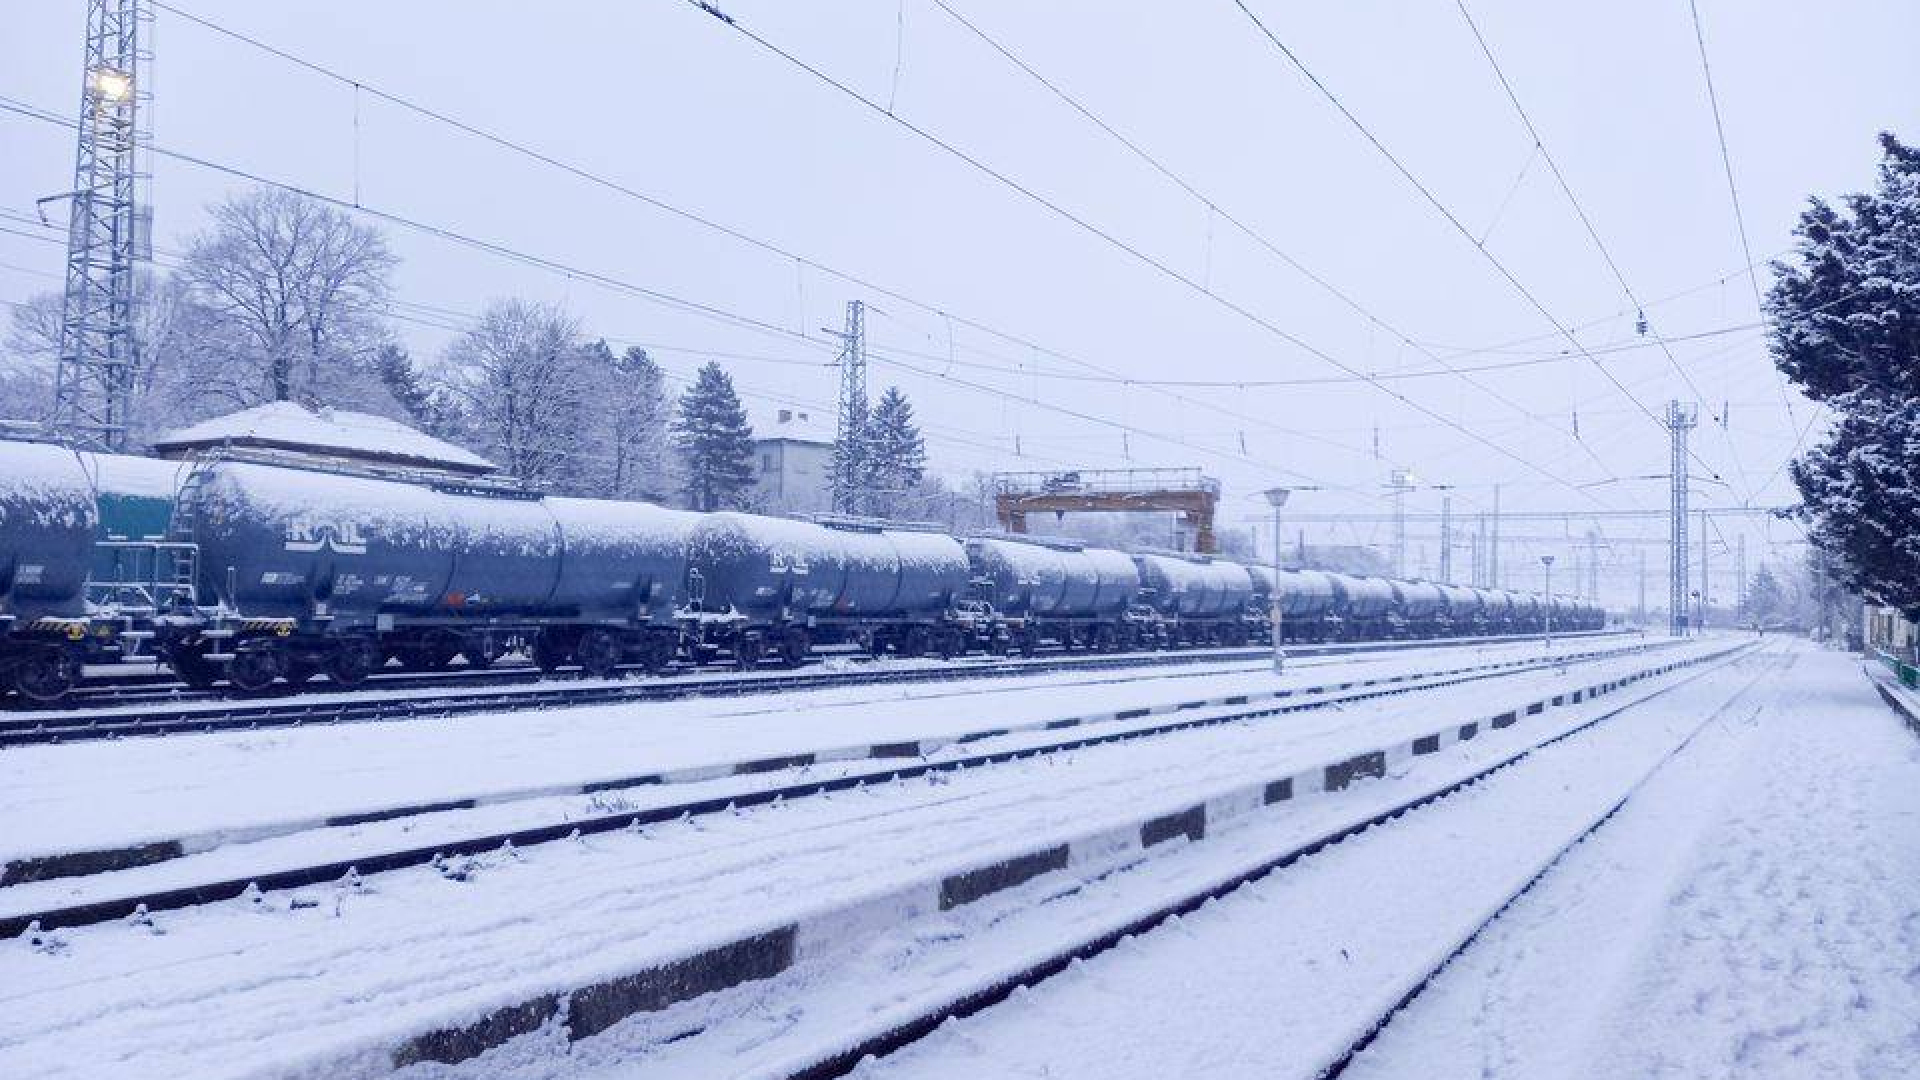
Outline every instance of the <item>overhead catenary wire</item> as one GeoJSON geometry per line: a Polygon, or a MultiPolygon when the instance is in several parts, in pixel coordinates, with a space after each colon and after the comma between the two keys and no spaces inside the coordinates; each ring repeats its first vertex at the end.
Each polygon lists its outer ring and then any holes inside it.
{"type": "MultiPolygon", "coordinates": [[[[500,243],[368,205],[355,206],[345,200],[232,165],[156,144],[147,147],[153,155],[256,184],[284,191],[352,213],[576,280],[636,296],[666,307],[785,340],[794,340],[816,349],[832,349],[832,345],[788,328],[704,302],[686,299],[658,289],[521,250],[500,243]]],[[[1377,498],[1363,486],[1348,485],[1308,476],[1255,457],[1166,436],[1156,431],[1035,399],[1021,399],[1033,407],[1103,424],[1116,430],[1215,457],[1245,462],[1272,474],[1298,477],[1328,488],[1377,498]]],[[[71,129],[73,122],[48,110],[0,96],[0,109],[71,129]]]]}
{"type": "MultiPolygon", "coordinates": [[[[1354,376],[1360,371],[1250,309],[1215,292],[1197,280],[1027,186],[918,124],[886,111],[883,104],[858,91],[701,0],[686,0],[688,6],[865,108],[905,130],[994,181],[1127,256],[1156,273],[1179,284],[1286,343],[1354,376]]],[[[1597,497],[1527,457],[1490,440],[1429,407],[1384,384],[1372,384],[1413,410],[1442,421],[1455,431],[1534,472],[1545,475],[1573,491],[1600,502],[1597,497]]]]}
{"type": "MultiPolygon", "coordinates": [[[[1282,248],[1262,232],[1220,204],[1218,200],[1189,181],[1016,54],[1010,48],[960,13],[945,0],[930,0],[954,21],[1178,188],[1206,207],[1209,225],[1216,218],[1226,222],[1270,254],[1373,325],[1450,371],[1492,399],[1561,435],[1579,442],[1578,435],[1554,424],[1541,415],[1518,404],[1497,389],[1473,377],[1465,370],[1453,370],[1447,362],[1282,248]]],[[[1603,459],[1590,454],[1595,464],[1607,475],[1614,475],[1603,459]]],[[[1358,381],[1374,381],[1365,372],[1348,376],[1358,381]]],[[[1258,385],[1257,380],[1238,385],[1258,385]]]]}
{"type": "MultiPolygon", "coordinates": [[[[1689,11],[1700,61],[1704,85],[1714,125],[1717,142],[1737,234],[1744,257],[1751,266],[1754,262],[1741,198],[1739,193],[1718,94],[1714,80],[1701,16],[1697,0],[1689,0],[1689,11]]],[[[1776,371],[1781,398],[1792,426],[1797,420],[1791,394],[1784,373],[1776,371]]],[[[1756,271],[1749,279],[1756,308],[1762,319],[1766,319],[1766,308],[1756,271]]],[[[1803,444],[1804,434],[1801,442],[1796,442],[1793,453],[1797,456],[1803,444]]],[[[1802,431],[1811,431],[1810,423],[1802,431]]]]}
{"type": "MultiPolygon", "coordinates": [[[[353,89],[356,103],[362,93],[612,192],[793,263],[836,278],[861,289],[937,314],[946,320],[1095,372],[1114,375],[1108,368],[964,316],[879,283],[863,275],[830,265],[705,215],[688,210],[622,182],[410,98],[381,88],[161,0],[153,0],[155,7],[208,30],[264,52],[317,75],[353,89]]],[[[1296,434],[1267,420],[1210,402],[1173,393],[1162,388],[1144,388],[1228,417],[1263,431],[1285,435],[1296,434]]]]}
{"type": "MultiPolygon", "coordinates": [[[[1652,422],[1665,430],[1664,420],[1643,402],[1603,364],[1589,354],[1586,347],[1497,256],[1476,238],[1472,232],[1348,107],[1267,25],[1243,0],[1231,0],[1259,32],[1393,167],[1495,270],[1502,279],[1597,369],[1652,422]]],[[[1711,466],[1689,448],[1689,454],[1705,469],[1717,476],[1711,466]]]]}
{"type": "MultiPolygon", "coordinates": [[[[1520,99],[1516,90],[1464,0],[1456,0],[1456,6],[1532,143],[1533,149],[1544,163],[1609,271],[1631,304],[1643,311],[1640,300],[1584,205],[1575,193],[1570,183],[1520,99]]],[[[1704,395],[1691,375],[1674,354],[1664,335],[1656,329],[1651,334],[1674,371],[1679,375],[1695,401],[1704,401],[1704,395]]],[[[1757,496],[1730,430],[1723,425],[1721,429],[1728,452],[1750,500],[1757,496]]],[[[1751,251],[1744,254],[1751,262],[1751,251]]]]}

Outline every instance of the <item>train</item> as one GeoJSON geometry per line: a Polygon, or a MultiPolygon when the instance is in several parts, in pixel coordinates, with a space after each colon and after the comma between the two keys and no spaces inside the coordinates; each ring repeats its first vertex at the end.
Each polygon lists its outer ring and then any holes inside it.
{"type": "Polygon", "coordinates": [[[803,520],[736,512],[697,513],[640,502],[552,496],[503,480],[413,471],[264,450],[218,450],[187,462],[79,452],[58,443],[0,439],[0,678],[12,703],[56,704],[84,683],[89,665],[157,660],[189,686],[252,693],[317,680],[352,689],[381,671],[487,667],[517,651],[546,673],[568,668],[595,677],[688,664],[798,665],[826,646],[904,657],[1141,649],[1304,642],[1600,630],[1608,618],[1600,607],[1565,597],[1265,566],[1181,551],[1121,551],[1064,540],[822,516],[803,520]]]}

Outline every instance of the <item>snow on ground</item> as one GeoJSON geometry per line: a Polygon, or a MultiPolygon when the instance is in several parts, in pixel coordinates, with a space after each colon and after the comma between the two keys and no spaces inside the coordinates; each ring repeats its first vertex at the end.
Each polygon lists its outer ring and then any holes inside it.
{"type": "MultiPolygon", "coordinates": [[[[1648,778],[1621,814],[1563,860],[1364,1054],[1349,1077],[1911,1077],[1920,1072],[1920,858],[1912,841],[1920,814],[1920,751],[1863,681],[1854,659],[1799,647],[1788,664],[1757,656],[1558,746],[1441,803],[1354,838],[857,1071],[864,1080],[1000,1077],[1311,1077],[1635,781],[1648,778]],[[1697,739],[1663,768],[1660,759],[1712,713],[1697,739]],[[1748,692],[1741,684],[1772,667],[1748,692]]],[[[596,1080],[627,1080],[720,1064],[691,1045],[585,1073],[596,1080]]],[[[777,1041],[779,1027],[766,1012],[748,1008],[709,1035],[747,1046],[756,1030],[777,1041]]]]}
{"type": "MultiPolygon", "coordinates": [[[[949,683],[864,686],[730,698],[693,699],[374,723],[0,749],[0,821],[32,822],[32,827],[0,830],[0,860],[295,823],[333,816],[880,742],[949,736],[994,726],[1322,682],[1541,655],[1539,642],[1465,648],[1421,649],[1299,663],[1277,682],[1263,661],[1207,665],[1200,669],[1081,672],[949,683]]],[[[1563,642],[1564,651],[1632,647],[1628,642],[1563,642]]]]}
{"type": "Polygon", "coordinates": [[[1775,702],[1751,720],[1742,717],[1713,755],[1698,755],[1585,844],[1436,984],[1347,1075],[1372,1080],[1437,1076],[1706,1078],[1911,1077],[1920,1073],[1920,745],[1869,687],[1854,656],[1806,651],[1775,702]]]}
{"type": "MultiPolygon", "coordinates": [[[[1710,669],[1695,682],[1671,676],[1580,707],[1552,710],[1513,729],[1452,746],[1400,774],[1249,818],[1196,844],[1170,842],[1148,857],[1041,879],[1027,886],[876,935],[859,956],[843,965],[806,968],[633,1019],[583,1043],[525,1040],[453,1070],[408,1073],[409,1080],[643,1080],[692,1076],[777,1078],[1017,972],[1073,943],[1094,938],[1344,826],[1446,786],[1508,756],[1645,695],[1667,693],[1540,759],[1560,762],[1488,802],[1469,791],[1405,819],[1457,842],[1514,817],[1515,802],[1560,800],[1598,765],[1622,770],[1642,759],[1634,748],[1689,727],[1747,679],[1719,680],[1710,669]],[[1467,817],[1438,817],[1462,806],[1478,807],[1467,817]]],[[[975,1040],[964,1022],[947,1030],[961,1042],[941,1076],[1227,1077],[1285,1075],[1238,1068],[1238,1044],[1266,1039],[1299,1043],[1309,1034],[1279,1014],[1289,1004],[1318,1004],[1338,1016],[1346,989],[1378,990],[1396,958],[1394,947],[1431,923],[1403,917],[1458,901],[1477,905],[1478,876],[1498,867],[1502,851],[1426,851],[1417,843],[1396,843],[1313,884],[1283,912],[1246,928],[1251,941],[1207,942],[1197,929],[1227,905],[1218,905],[1074,969],[1080,972],[1023,992],[980,1019],[1007,1020],[1008,1030],[988,1025],[975,1040]],[[1131,950],[1145,954],[1167,939],[1194,938],[1209,950],[1173,954],[1107,994],[1083,1000],[1084,1012],[1020,1026],[1026,1012],[1047,1006],[1051,989],[1131,950]],[[1135,1026],[1160,1051],[1136,1069],[1128,1065],[1135,1026]],[[1238,1002],[1254,984],[1278,987],[1286,1000],[1238,1002]],[[1275,948],[1296,953],[1278,958],[1259,943],[1284,936],[1296,921],[1305,931],[1275,948]],[[1210,999],[1206,986],[1224,973],[1230,977],[1210,999]]],[[[1534,839],[1550,837],[1559,820],[1536,812],[1518,819],[1534,839]]],[[[1378,843],[1401,825],[1374,830],[1361,842],[1378,843]]],[[[1535,768],[1531,761],[1499,777],[1502,784],[1535,768]]],[[[1326,862],[1310,859],[1282,876],[1326,862]]],[[[1263,911],[1276,900],[1249,900],[1263,911]]]]}
{"type": "MultiPolygon", "coordinates": [[[[247,834],[203,839],[208,846],[162,862],[83,876],[59,877],[0,888],[0,918],[226,880],[241,879],[319,864],[362,859],[374,854],[418,848],[517,829],[627,813],[850,775],[882,771],[888,763],[862,757],[793,768],[662,785],[629,786],[588,795],[556,794],[522,797],[347,825],[290,824],[282,831],[256,825],[247,834]]],[[[1174,719],[1165,713],[1065,730],[1033,730],[948,745],[916,759],[936,762],[1055,744],[1065,739],[1153,728],[1174,719]]],[[[1324,711],[1266,719],[1295,740],[1337,733],[1350,740],[1375,735],[1363,716],[1336,702],[1347,695],[1336,693],[1295,697],[1299,703],[1331,697],[1337,701],[1324,711]]],[[[1185,722],[1240,711],[1238,706],[1182,711],[1177,719],[1185,722]]],[[[1398,723],[1398,711],[1383,714],[1398,723]]]]}
{"type": "MultiPolygon", "coordinates": [[[[299,1066],[333,1076],[380,1059],[396,1037],[470,1018],[488,1008],[640,968],[817,911],[1027,849],[1049,837],[1079,836],[1143,814],[1173,810],[1220,790],[1350,753],[1395,724],[1410,730],[1511,707],[1566,679],[1546,672],[1348,707],[1335,730],[1294,734],[1282,722],[1229,725],[751,811],[474,860],[469,880],[450,881],[428,868],[377,876],[370,892],[322,888],[268,897],[261,911],[241,900],[156,917],[156,931],[116,924],[62,933],[63,948],[48,953],[16,942],[0,956],[0,1074],[106,1077],[277,1075],[299,1066]]],[[[1625,658],[1575,668],[1583,684],[1645,666],[1645,658],[1625,658]]],[[[1485,754],[1533,737],[1525,724],[1467,744],[1485,754]]],[[[1611,706],[1601,699],[1553,715],[1590,715],[1611,706]]]]}

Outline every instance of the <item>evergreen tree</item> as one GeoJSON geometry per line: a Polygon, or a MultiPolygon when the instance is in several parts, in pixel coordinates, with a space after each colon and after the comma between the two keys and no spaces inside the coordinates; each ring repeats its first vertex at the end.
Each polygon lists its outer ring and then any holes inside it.
{"type": "Polygon", "coordinates": [[[1756,620],[1762,620],[1784,613],[1788,606],[1788,598],[1782,585],[1768,565],[1762,564],[1751,580],[1747,593],[1746,607],[1748,616],[1756,620]]]}
{"type": "Polygon", "coordinates": [[[412,426],[437,437],[456,439],[460,436],[461,420],[459,404],[441,387],[434,384],[415,366],[405,348],[395,345],[385,345],[376,350],[372,362],[373,370],[412,426]]]}
{"type": "Polygon", "coordinates": [[[923,438],[915,422],[912,405],[898,387],[889,387],[871,413],[867,426],[866,448],[868,455],[865,489],[874,496],[873,512],[892,517],[904,496],[919,485],[924,475],[926,458],[923,438]]]}
{"type": "Polygon", "coordinates": [[[872,415],[866,400],[862,397],[847,408],[848,416],[842,418],[841,431],[837,434],[829,467],[829,486],[834,512],[846,514],[861,514],[869,511],[871,499],[870,489],[872,462],[870,435],[872,415]]]}
{"type": "Polygon", "coordinates": [[[1795,260],[1774,265],[1776,277],[1767,306],[1771,318],[1770,347],[1778,366],[1813,398],[1830,406],[1838,418],[1821,444],[1793,463],[1792,474],[1804,498],[1814,544],[1836,559],[1845,584],[1920,618],[1920,488],[1913,479],[1920,470],[1920,152],[1885,134],[1876,191],[1843,197],[1840,208],[1816,198],[1799,219],[1795,260]]]}
{"type": "Polygon", "coordinates": [[[693,509],[709,511],[742,505],[754,479],[752,432],[730,377],[717,363],[709,362],[700,369],[695,381],[681,397],[673,430],[674,445],[684,470],[684,490],[693,509]]]}

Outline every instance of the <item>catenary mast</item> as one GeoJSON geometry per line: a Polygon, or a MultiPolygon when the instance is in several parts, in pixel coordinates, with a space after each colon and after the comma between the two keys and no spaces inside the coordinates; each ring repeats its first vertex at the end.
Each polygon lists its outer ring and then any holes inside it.
{"type": "Polygon", "coordinates": [[[82,88],[73,187],[65,196],[69,209],[69,232],[53,422],[57,431],[85,448],[118,450],[127,442],[130,400],[139,358],[133,323],[135,265],[146,255],[151,221],[139,205],[141,147],[145,141],[139,122],[149,95],[143,79],[150,56],[143,45],[150,17],[142,0],[89,0],[82,88]]]}

